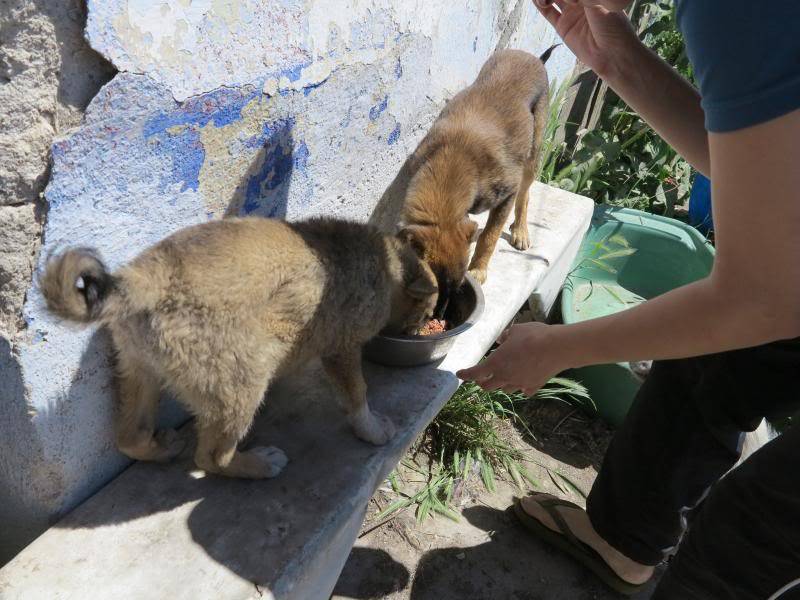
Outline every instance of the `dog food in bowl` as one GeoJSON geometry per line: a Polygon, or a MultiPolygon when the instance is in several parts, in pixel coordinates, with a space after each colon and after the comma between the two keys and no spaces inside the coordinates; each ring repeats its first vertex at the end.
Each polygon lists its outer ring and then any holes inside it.
{"type": "Polygon", "coordinates": [[[484,299],[480,284],[468,273],[465,283],[450,301],[443,320],[435,319],[428,321],[416,335],[396,335],[380,334],[368,342],[364,349],[364,356],[372,362],[386,366],[407,367],[424,365],[439,361],[444,358],[459,335],[472,327],[482,315],[484,304],[484,299]]]}
{"type": "Polygon", "coordinates": [[[418,335],[422,335],[423,336],[439,334],[444,332],[450,328],[448,322],[444,320],[436,319],[431,319],[418,331],[418,335]]]}

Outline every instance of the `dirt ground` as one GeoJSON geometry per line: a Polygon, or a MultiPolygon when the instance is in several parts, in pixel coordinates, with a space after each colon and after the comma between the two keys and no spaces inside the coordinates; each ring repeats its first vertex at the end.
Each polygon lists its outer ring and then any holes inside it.
{"type": "MultiPolygon", "coordinates": [[[[514,498],[522,493],[512,482],[498,481],[496,493],[489,493],[476,477],[453,500],[459,506],[460,519],[458,523],[442,516],[429,517],[421,524],[416,521],[412,506],[386,521],[375,521],[373,517],[398,497],[389,487],[379,489],[371,502],[361,536],[353,549],[333,594],[333,599],[448,600],[510,599],[515,600],[615,600],[623,597],[610,590],[571,559],[537,540],[520,527],[508,510],[514,498]]],[[[562,403],[550,402],[536,405],[526,418],[537,439],[527,442],[516,429],[508,434],[509,440],[523,451],[528,470],[540,483],[538,489],[560,495],[582,505],[595,477],[611,435],[610,430],[600,421],[591,419],[562,403]],[[580,494],[553,472],[562,474],[582,490],[580,494]]],[[[400,469],[399,474],[411,492],[423,477],[411,471],[400,469]]],[[[634,597],[643,600],[650,597],[654,583],[634,597]]]]}

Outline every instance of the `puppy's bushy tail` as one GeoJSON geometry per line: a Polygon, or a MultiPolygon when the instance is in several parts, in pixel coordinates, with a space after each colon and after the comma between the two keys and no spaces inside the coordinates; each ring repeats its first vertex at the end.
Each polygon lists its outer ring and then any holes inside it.
{"type": "Polygon", "coordinates": [[[561,43],[556,43],[550,47],[541,54],[539,58],[540,59],[542,63],[546,63],[555,48],[561,45],[561,43]]]}
{"type": "Polygon", "coordinates": [[[71,248],[56,256],[49,257],[39,282],[49,310],[59,317],[76,322],[87,323],[97,320],[100,316],[105,302],[116,286],[114,277],[110,274],[94,249],[88,248],[71,248]]]}

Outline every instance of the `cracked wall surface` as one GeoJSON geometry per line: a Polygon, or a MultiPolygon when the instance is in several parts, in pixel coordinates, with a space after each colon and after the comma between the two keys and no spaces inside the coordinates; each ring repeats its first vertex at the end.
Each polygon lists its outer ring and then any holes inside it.
{"type": "Polygon", "coordinates": [[[40,245],[46,208],[42,195],[49,175],[50,147],[54,137],[79,124],[86,107],[97,92],[115,73],[113,66],[90,47],[83,36],[87,8],[80,0],[0,0],[0,565],[45,525],[51,512],[46,504],[59,486],[57,478],[47,482],[45,461],[32,429],[32,418],[27,405],[27,387],[20,373],[18,347],[25,335],[22,307],[30,285],[40,245]],[[18,491],[27,486],[29,491],[25,496],[18,491]]]}
{"type": "MultiPolygon", "coordinates": [[[[157,0],[89,0],[85,34],[97,54],[80,38],[84,15],[79,4],[26,0],[12,4],[2,1],[4,73],[0,97],[12,107],[3,111],[0,150],[13,152],[14,169],[0,164],[3,204],[0,211],[0,273],[11,256],[16,293],[0,290],[0,319],[15,323],[13,332],[0,337],[0,438],[7,446],[0,458],[0,490],[9,505],[29,507],[22,533],[6,534],[0,508],[0,561],[48,521],[79,503],[128,463],[114,448],[111,437],[111,375],[105,334],[69,327],[49,317],[30,273],[48,252],[69,244],[95,245],[113,269],[179,227],[227,215],[250,214],[293,219],[314,214],[334,214],[366,221],[405,160],[448,98],[471,81],[491,51],[503,47],[525,48],[537,54],[554,42],[554,34],[526,0],[415,0],[401,3],[388,0],[157,0]],[[108,82],[113,70],[99,55],[106,57],[120,72],[108,82]],[[45,201],[37,200],[46,182],[45,201]],[[37,258],[40,230],[44,241],[37,258]]],[[[565,76],[575,60],[566,50],[555,53],[548,66],[553,77],[565,76]]],[[[182,415],[174,410],[164,419],[179,421],[182,415]]]]}
{"type": "Polygon", "coordinates": [[[81,35],[87,12],[83,3],[76,0],[0,0],[0,299],[0,335],[13,336],[20,327],[20,313],[38,249],[45,206],[41,200],[49,170],[49,149],[54,137],[79,123],[85,108],[101,86],[113,76],[115,69],[89,46],[81,35]]]}

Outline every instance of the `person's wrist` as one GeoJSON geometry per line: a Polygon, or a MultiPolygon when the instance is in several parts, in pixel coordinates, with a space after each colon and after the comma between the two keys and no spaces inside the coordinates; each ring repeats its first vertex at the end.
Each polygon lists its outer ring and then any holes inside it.
{"type": "Polygon", "coordinates": [[[546,350],[543,354],[550,367],[550,371],[557,373],[576,366],[578,358],[575,354],[577,346],[568,342],[567,337],[568,331],[567,326],[560,324],[554,324],[552,325],[547,325],[542,334],[544,338],[540,346],[546,350]]]}
{"type": "Polygon", "coordinates": [[[617,49],[608,53],[600,63],[593,69],[598,76],[613,88],[620,83],[629,81],[633,78],[636,78],[645,66],[649,57],[649,52],[646,46],[631,32],[630,38],[620,43],[617,49]]]}

